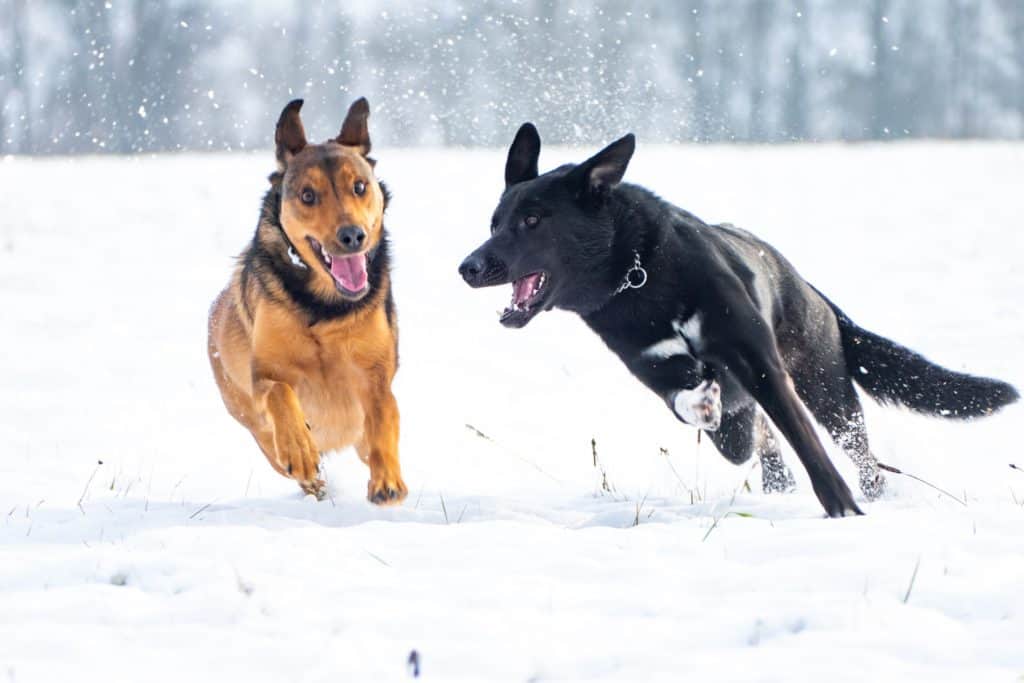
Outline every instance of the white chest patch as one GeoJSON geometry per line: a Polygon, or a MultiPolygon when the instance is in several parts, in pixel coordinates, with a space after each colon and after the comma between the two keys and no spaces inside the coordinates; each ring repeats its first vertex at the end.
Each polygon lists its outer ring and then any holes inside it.
{"type": "Polygon", "coordinates": [[[700,352],[703,346],[702,333],[702,323],[700,314],[695,313],[684,321],[673,321],[673,327],[677,334],[684,339],[694,351],[700,352]]]}
{"type": "Polygon", "coordinates": [[[643,350],[642,355],[646,358],[663,360],[672,357],[682,355],[692,356],[694,352],[701,350],[701,324],[699,315],[695,314],[682,322],[675,320],[671,323],[676,335],[659,341],[643,350]]]}
{"type": "Polygon", "coordinates": [[[662,360],[672,357],[682,355],[690,355],[690,350],[685,340],[677,336],[663,339],[648,347],[643,352],[643,357],[662,360]]]}

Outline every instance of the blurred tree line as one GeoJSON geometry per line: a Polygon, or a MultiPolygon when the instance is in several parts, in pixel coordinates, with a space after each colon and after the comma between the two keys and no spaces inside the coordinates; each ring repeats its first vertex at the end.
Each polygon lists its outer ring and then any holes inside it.
{"type": "Polygon", "coordinates": [[[534,120],[548,142],[599,143],[633,130],[645,141],[738,141],[871,140],[916,137],[1024,137],[1024,0],[678,0],[646,1],[590,0],[306,2],[219,0],[0,0],[0,153],[122,153],[190,149],[232,149],[270,146],[276,113],[292,97],[305,96],[307,128],[315,139],[332,133],[355,95],[370,98],[376,137],[390,145],[504,145],[522,120],[534,120]]]}

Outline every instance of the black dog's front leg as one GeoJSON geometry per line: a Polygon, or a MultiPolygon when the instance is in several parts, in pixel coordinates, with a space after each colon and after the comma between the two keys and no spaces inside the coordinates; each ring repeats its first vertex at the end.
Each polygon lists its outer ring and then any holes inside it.
{"type": "Polygon", "coordinates": [[[714,432],[720,427],[722,418],[722,400],[720,387],[717,381],[710,379],[705,379],[692,388],[680,389],[665,400],[678,419],[687,424],[709,432],[714,432]]]}
{"type": "Polygon", "coordinates": [[[851,492],[830,460],[815,432],[812,423],[804,411],[791,380],[778,355],[773,338],[764,343],[733,349],[722,354],[724,362],[764,410],[794,449],[809,475],[816,495],[830,517],[840,517],[852,514],[863,514],[854,501],[851,492]]]}
{"type": "Polygon", "coordinates": [[[796,392],[792,381],[782,362],[772,330],[743,290],[729,297],[729,305],[722,308],[726,313],[716,321],[708,321],[718,329],[711,330],[714,349],[709,349],[726,370],[731,372],[760,405],[794,449],[809,475],[816,495],[830,517],[863,514],[854,501],[850,491],[826,453],[796,392]]]}
{"type": "Polygon", "coordinates": [[[686,424],[708,431],[714,431],[719,428],[722,416],[722,404],[720,387],[709,367],[686,353],[663,359],[653,360],[640,356],[637,361],[628,365],[633,374],[649,388],[660,396],[678,419],[686,424]]]}

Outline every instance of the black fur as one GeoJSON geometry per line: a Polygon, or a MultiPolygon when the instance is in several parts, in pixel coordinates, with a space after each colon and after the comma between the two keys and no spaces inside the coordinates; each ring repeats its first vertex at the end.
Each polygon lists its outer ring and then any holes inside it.
{"type": "Polygon", "coordinates": [[[919,354],[890,340],[858,327],[833,302],[819,293],[834,311],[838,321],[848,370],[852,378],[873,398],[883,404],[897,404],[921,413],[957,419],[968,419],[990,415],[1019,399],[1019,394],[1013,386],[1003,381],[952,371],[932,363],[919,354]]]}
{"type": "MultiPolygon", "coordinates": [[[[357,301],[349,301],[339,298],[329,300],[316,295],[309,287],[313,269],[320,264],[306,264],[306,268],[296,267],[288,253],[292,246],[280,222],[281,192],[282,173],[275,173],[270,176],[271,187],[263,197],[258,226],[251,243],[240,257],[242,267],[240,276],[243,295],[243,308],[252,319],[251,305],[246,294],[249,280],[255,278],[264,294],[272,300],[284,294],[296,306],[308,315],[309,325],[342,317],[378,304],[384,296],[389,324],[394,319],[394,305],[389,281],[385,292],[381,288],[390,269],[390,249],[388,232],[384,229],[379,243],[367,256],[367,273],[370,290],[368,295],[357,301]]],[[[384,183],[380,183],[386,211],[391,195],[384,183]]]]}
{"type": "Polygon", "coordinates": [[[971,377],[939,368],[914,353],[857,327],[803,279],[779,252],[753,235],[727,224],[710,225],[638,186],[619,183],[634,149],[633,136],[622,138],[584,162],[537,175],[540,139],[532,125],[524,124],[511,147],[505,171],[506,188],[492,218],[491,237],[462,263],[459,271],[472,287],[535,281],[534,274],[543,273],[543,285],[524,307],[507,310],[501,322],[508,327],[524,327],[539,311],[560,308],[578,313],[639,380],[660,396],[682,421],[686,417],[675,401],[716,382],[721,386],[721,420],[700,423],[730,462],[742,463],[756,453],[762,460],[764,490],[787,490],[794,480],[780,458],[778,446],[758,406],[784,435],[809,473],[816,494],[830,517],[861,512],[821,444],[804,407],[858,465],[861,488],[870,499],[881,494],[885,482],[871,453],[854,380],[882,401],[899,402],[921,411],[958,417],[986,414],[1016,399],[1016,390],[1002,382],[971,377]],[[632,274],[637,257],[648,279],[641,288],[622,287],[632,274]]]}

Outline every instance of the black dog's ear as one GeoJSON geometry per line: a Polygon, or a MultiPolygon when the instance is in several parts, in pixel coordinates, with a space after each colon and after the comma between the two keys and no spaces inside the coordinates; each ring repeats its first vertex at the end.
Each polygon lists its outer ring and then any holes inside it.
{"type": "Polygon", "coordinates": [[[369,105],[365,97],[361,97],[352,104],[343,123],[341,130],[336,140],[339,144],[359,148],[360,152],[364,157],[370,153],[371,145],[368,127],[369,105]]]}
{"type": "Polygon", "coordinates": [[[635,136],[630,133],[610,144],[592,157],[579,165],[571,172],[569,177],[571,182],[582,185],[579,189],[586,192],[598,192],[609,189],[621,182],[629,162],[635,150],[635,136]]]}
{"type": "Polygon", "coordinates": [[[303,99],[297,99],[288,103],[281,113],[278,120],[275,133],[276,156],[282,171],[290,159],[307,145],[304,128],[299,113],[303,103],[303,99]]]}
{"type": "Polygon", "coordinates": [[[506,188],[515,184],[536,178],[538,174],[538,161],[541,143],[538,131],[532,123],[527,122],[520,127],[509,149],[505,170],[505,178],[506,188]]]}

